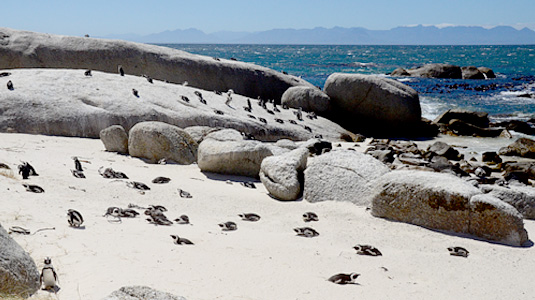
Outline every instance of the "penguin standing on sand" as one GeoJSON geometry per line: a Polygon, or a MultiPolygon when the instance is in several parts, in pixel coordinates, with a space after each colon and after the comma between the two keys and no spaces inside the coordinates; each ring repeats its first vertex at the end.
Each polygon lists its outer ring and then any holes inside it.
{"type": "Polygon", "coordinates": [[[44,261],[45,265],[42,269],[41,271],[40,280],[40,285],[44,287],[42,288],[45,290],[49,290],[51,289],[55,291],[56,287],[57,275],[51,263],[51,260],[48,256],[44,261]]]}
{"type": "Polygon", "coordinates": [[[84,221],[82,216],[81,213],[73,209],[69,209],[67,213],[68,218],[68,222],[71,227],[75,227],[78,228],[82,225],[84,221]]]}

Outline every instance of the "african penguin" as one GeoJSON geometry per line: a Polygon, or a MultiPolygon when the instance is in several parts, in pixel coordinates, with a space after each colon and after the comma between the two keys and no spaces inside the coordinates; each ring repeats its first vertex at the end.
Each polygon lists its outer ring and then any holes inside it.
{"type": "Polygon", "coordinates": [[[312,212],[307,212],[302,215],[304,222],[317,221],[319,221],[319,219],[316,213],[312,212]]]}
{"type": "Polygon", "coordinates": [[[232,100],[232,94],[235,92],[231,89],[229,89],[227,93],[227,98],[225,102],[226,105],[229,106],[230,106],[230,104],[232,100]]]}
{"type": "Polygon", "coordinates": [[[178,190],[180,197],[185,198],[192,198],[192,195],[188,192],[181,189],[178,189],[178,190]]]}
{"type": "Polygon", "coordinates": [[[36,193],[43,193],[45,192],[44,189],[37,185],[25,184],[22,185],[26,188],[26,191],[36,193]]]}
{"type": "Polygon", "coordinates": [[[229,221],[227,222],[218,224],[222,229],[224,231],[232,231],[237,230],[237,226],[236,223],[232,222],[233,221],[229,221]]]}
{"type": "Polygon", "coordinates": [[[254,182],[249,181],[247,182],[240,182],[241,185],[248,188],[255,189],[256,189],[256,184],[255,186],[254,182]]]}
{"type": "Polygon", "coordinates": [[[448,251],[450,252],[450,255],[455,256],[468,257],[469,253],[469,251],[462,247],[448,247],[448,251]]]}
{"type": "Polygon", "coordinates": [[[123,68],[122,65],[118,65],[118,74],[119,72],[120,76],[124,76],[125,73],[123,68]]]}
{"type": "Polygon", "coordinates": [[[7,83],[7,86],[8,90],[13,90],[14,88],[13,84],[11,80],[10,79],[7,83]]]}
{"type": "Polygon", "coordinates": [[[163,177],[159,176],[161,177],[157,177],[151,181],[153,182],[151,183],[159,184],[163,184],[167,183],[171,181],[171,179],[166,177],[163,177]]]}
{"type": "Polygon", "coordinates": [[[131,182],[127,182],[127,186],[140,190],[150,190],[150,186],[149,188],[146,184],[139,182],[133,181],[131,182]]]}
{"type": "Polygon", "coordinates": [[[92,76],[92,72],[91,74],[92,71],[89,69],[85,71],[84,75],[87,76],[92,76]]]}
{"type": "Polygon", "coordinates": [[[382,256],[382,254],[376,247],[369,245],[357,245],[353,247],[357,252],[357,254],[361,255],[376,256],[382,256]]]}
{"type": "Polygon", "coordinates": [[[191,240],[185,238],[181,238],[177,235],[171,235],[171,236],[173,239],[175,244],[180,245],[184,244],[187,245],[194,245],[194,243],[190,241],[191,240]]]}
{"type": "Polygon", "coordinates": [[[51,260],[48,256],[44,261],[45,266],[42,268],[40,276],[40,284],[44,290],[55,290],[56,286],[57,279],[57,275],[52,265],[51,260]]]}
{"type": "Polygon", "coordinates": [[[308,227],[302,227],[298,228],[294,228],[294,231],[298,234],[296,235],[301,236],[309,238],[317,236],[319,236],[319,234],[315,229],[308,227]]]}
{"type": "Polygon", "coordinates": [[[83,223],[84,221],[82,216],[81,213],[73,209],[69,209],[67,213],[68,218],[68,222],[71,227],[75,227],[79,228],[83,223]]]}
{"type": "Polygon", "coordinates": [[[342,273],[331,276],[332,277],[328,278],[328,281],[338,284],[343,284],[341,285],[348,284],[356,284],[356,280],[360,274],[356,273],[346,274],[342,273]]]}
{"type": "Polygon", "coordinates": [[[186,215],[181,215],[180,217],[174,220],[177,224],[190,224],[189,217],[186,215]]]}
{"type": "Polygon", "coordinates": [[[132,89],[132,92],[134,96],[139,98],[139,94],[138,90],[134,89],[132,89]]]}
{"type": "Polygon", "coordinates": [[[242,220],[254,222],[259,221],[261,217],[258,215],[254,213],[243,213],[238,215],[242,220]]]}
{"type": "Polygon", "coordinates": [[[21,174],[23,178],[24,179],[28,179],[29,176],[38,176],[33,166],[32,166],[27,162],[23,162],[22,164],[18,166],[19,172],[19,174],[21,174]]]}

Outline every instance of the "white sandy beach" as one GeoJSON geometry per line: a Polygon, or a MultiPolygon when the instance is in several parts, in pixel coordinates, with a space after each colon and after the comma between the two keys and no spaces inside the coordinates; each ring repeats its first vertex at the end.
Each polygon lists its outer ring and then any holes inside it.
{"type": "MultiPolygon", "coordinates": [[[[0,175],[1,205],[0,223],[6,230],[12,226],[23,226],[33,232],[40,228],[56,227],[33,235],[13,235],[16,241],[27,251],[41,269],[45,257],[51,257],[59,277],[59,291],[56,297],[63,300],[100,299],[123,286],[144,285],[193,300],[216,299],[436,299],[533,299],[535,292],[532,276],[535,265],[535,247],[512,247],[438,232],[415,226],[372,217],[366,209],[349,203],[327,202],[312,204],[306,201],[282,202],[272,199],[258,180],[255,189],[244,188],[239,182],[253,179],[201,173],[196,165],[160,165],[148,164],[139,159],[107,152],[100,140],[0,133],[0,162],[7,164],[15,171],[20,161],[29,161],[40,175],[23,181],[18,173],[12,178],[0,175]],[[157,204],[167,207],[169,220],[187,213],[193,225],[154,226],[146,222],[143,213],[135,219],[123,219],[121,224],[102,217],[108,206],[127,207],[130,203],[142,206],[157,204]],[[340,272],[359,272],[358,285],[336,285],[325,279],[340,272]],[[75,229],[68,226],[66,212],[71,208],[80,211],[85,219],[85,229],[75,229]],[[358,256],[352,248],[355,244],[372,244],[382,251],[382,257],[358,256]],[[129,180],[105,180],[97,172],[103,166],[127,173],[129,180]],[[69,171],[74,168],[73,155],[92,163],[83,163],[86,179],[74,178],[69,171]],[[292,228],[306,225],[314,228],[321,234],[314,238],[297,237],[292,228]],[[446,248],[453,245],[467,248],[471,252],[468,258],[450,256],[446,248]],[[141,181],[152,189],[143,194],[125,185],[130,180],[141,181]],[[238,225],[238,231],[222,233],[217,223],[234,220],[238,225]],[[242,221],[237,215],[244,212],[255,212],[263,218],[255,223],[242,221]],[[303,223],[301,215],[309,210],[319,214],[320,221],[312,224],[303,223]],[[177,234],[194,242],[194,246],[181,246],[173,244],[170,234],[177,234]],[[27,193],[21,184],[26,182],[44,187],[45,194],[27,193]],[[171,177],[171,183],[158,185],[150,182],[157,176],[171,177]],[[179,198],[177,187],[193,194],[193,199],[179,198]]],[[[535,235],[535,221],[525,220],[525,227],[532,240],[535,235]]],[[[32,299],[55,298],[50,292],[39,291],[32,299]]]]}

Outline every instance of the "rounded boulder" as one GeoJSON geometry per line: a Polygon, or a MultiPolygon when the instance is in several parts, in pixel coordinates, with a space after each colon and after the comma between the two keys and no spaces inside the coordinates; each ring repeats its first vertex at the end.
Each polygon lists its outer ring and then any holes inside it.
{"type": "Polygon", "coordinates": [[[133,126],[129,132],[129,152],[131,156],[144,158],[154,163],[162,159],[180,164],[190,164],[196,162],[198,145],[189,134],[180,128],[163,122],[152,121],[150,122],[142,122],[133,126]]]}
{"type": "Polygon", "coordinates": [[[312,111],[320,113],[327,111],[329,109],[330,101],[329,96],[317,88],[311,87],[299,86],[291,87],[284,92],[282,96],[281,101],[282,105],[286,105],[292,108],[301,108],[305,111],[312,111]]]}
{"type": "Polygon", "coordinates": [[[413,89],[395,80],[370,75],[334,73],[326,81],[324,90],[331,99],[332,117],[342,125],[350,130],[356,128],[355,124],[361,124],[372,123],[388,130],[398,125],[404,126],[409,124],[413,124],[421,121],[421,110],[418,93],[413,89]]]}

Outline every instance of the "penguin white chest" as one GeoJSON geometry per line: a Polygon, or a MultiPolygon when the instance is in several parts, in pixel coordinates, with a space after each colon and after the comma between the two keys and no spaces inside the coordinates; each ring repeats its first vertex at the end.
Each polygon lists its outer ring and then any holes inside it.
{"type": "Polygon", "coordinates": [[[56,283],[56,279],[55,278],[53,269],[45,269],[41,272],[43,272],[43,282],[44,288],[51,288],[55,287],[56,283]]]}

